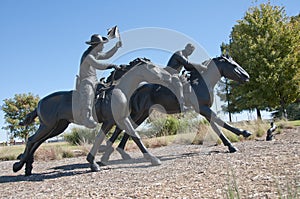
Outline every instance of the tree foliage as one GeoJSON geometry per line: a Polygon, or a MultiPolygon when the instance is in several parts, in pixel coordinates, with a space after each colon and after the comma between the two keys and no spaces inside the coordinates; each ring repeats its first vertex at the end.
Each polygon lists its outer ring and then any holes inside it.
{"type": "Polygon", "coordinates": [[[19,123],[21,121],[25,118],[25,116],[36,108],[39,100],[39,97],[30,93],[28,94],[17,94],[12,98],[6,99],[5,98],[4,103],[1,107],[5,114],[4,113],[5,124],[2,128],[8,131],[10,135],[11,138],[19,138],[24,139],[26,142],[30,133],[37,131],[38,123],[34,123],[26,127],[24,126],[20,126],[19,123]]]}
{"type": "Polygon", "coordinates": [[[255,109],[260,110],[270,110],[279,108],[285,110],[288,105],[299,99],[300,89],[300,30],[299,15],[291,18],[287,17],[285,13],[284,7],[277,6],[273,6],[268,3],[255,7],[251,7],[246,13],[243,19],[238,21],[236,25],[234,26],[230,35],[230,41],[228,45],[222,44],[222,47],[227,49],[229,53],[250,75],[250,82],[240,86],[231,85],[230,90],[230,108],[232,112],[239,112],[243,110],[251,110],[255,109]]]}

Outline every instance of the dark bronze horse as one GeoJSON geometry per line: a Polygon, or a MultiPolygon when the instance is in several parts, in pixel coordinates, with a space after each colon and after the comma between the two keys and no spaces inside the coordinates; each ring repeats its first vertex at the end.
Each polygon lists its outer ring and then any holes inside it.
{"type": "MultiPolygon", "coordinates": [[[[196,69],[188,72],[190,72],[189,82],[191,85],[195,95],[189,96],[184,96],[191,100],[189,103],[193,106],[196,112],[204,116],[210,123],[213,129],[226,147],[227,145],[230,153],[236,152],[238,150],[232,144],[224,135],[217,125],[221,126],[237,135],[243,135],[244,137],[248,137],[252,134],[249,131],[238,129],[223,121],[210,109],[212,105],[214,98],[213,92],[215,84],[217,83],[222,76],[241,83],[249,81],[249,76],[247,72],[230,58],[221,56],[206,62],[207,66],[207,70],[201,75],[196,69]]],[[[175,95],[167,88],[159,85],[151,84],[147,84],[138,89],[131,99],[131,107],[132,105],[131,114],[132,120],[136,122],[136,126],[140,125],[148,117],[151,112],[151,109],[157,105],[162,106],[167,114],[171,114],[180,113],[180,108],[175,95]]],[[[107,146],[101,159],[102,163],[108,161],[109,157],[113,150],[111,146],[121,132],[121,130],[117,127],[114,133],[107,143],[107,146]]],[[[124,159],[131,158],[124,150],[125,145],[129,137],[129,134],[124,134],[123,138],[118,147],[117,146],[117,151],[121,154],[124,159]]],[[[144,153],[146,153],[145,147],[139,146],[140,150],[144,153]]]]}

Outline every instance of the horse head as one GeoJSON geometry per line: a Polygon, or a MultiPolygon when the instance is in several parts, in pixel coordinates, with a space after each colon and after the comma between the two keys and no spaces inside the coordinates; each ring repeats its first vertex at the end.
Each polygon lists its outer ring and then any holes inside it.
{"type": "Polygon", "coordinates": [[[219,71],[222,76],[238,82],[241,83],[243,83],[248,82],[250,77],[248,73],[237,63],[230,57],[221,56],[219,57],[213,59],[213,60],[218,68],[219,71]]]}

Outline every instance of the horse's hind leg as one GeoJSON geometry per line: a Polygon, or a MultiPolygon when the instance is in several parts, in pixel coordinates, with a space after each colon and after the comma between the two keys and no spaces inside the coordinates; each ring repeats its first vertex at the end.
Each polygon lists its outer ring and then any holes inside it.
{"type": "Polygon", "coordinates": [[[13,171],[15,172],[19,171],[30,157],[30,153],[37,142],[38,144],[39,142],[39,141],[44,139],[44,138],[48,136],[52,129],[48,127],[41,123],[38,130],[37,131],[34,135],[29,138],[25,148],[24,152],[20,157],[20,158],[19,162],[14,163],[13,167],[13,171]]]}
{"type": "Polygon", "coordinates": [[[62,133],[68,127],[69,123],[67,120],[60,120],[58,124],[55,129],[51,131],[48,135],[42,138],[42,139],[35,143],[31,150],[29,154],[29,157],[27,161],[26,160],[25,171],[25,175],[27,176],[32,174],[32,169],[33,169],[32,165],[34,161],[34,154],[35,152],[42,143],[48,139],[56,136],[62,133]]]}
{"type": "Polygon", "coordinates": [[[126,133],[124,133],[124,134],[121,141],[117,147],[116,149],[120,154],[122,158],[122,159],[127,160],[127,159],[131,159],[130,155],[129,154],[125,152],[125,146],[129,138],[129,135],[126,133]]]}

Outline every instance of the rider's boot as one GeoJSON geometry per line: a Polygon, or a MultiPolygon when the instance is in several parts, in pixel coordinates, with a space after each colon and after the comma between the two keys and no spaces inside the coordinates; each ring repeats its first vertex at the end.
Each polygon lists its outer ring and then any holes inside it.
{"type": "Polygon", "coordinates": [[[82,123],[85,127],[90,128],[91,128],[91,129],[96,127],[97,125],[97,124],[94,119],[93,120],[92,114],[90,109],[84,109],[82,114],[83,118],[82,119],[82,123]]]}

